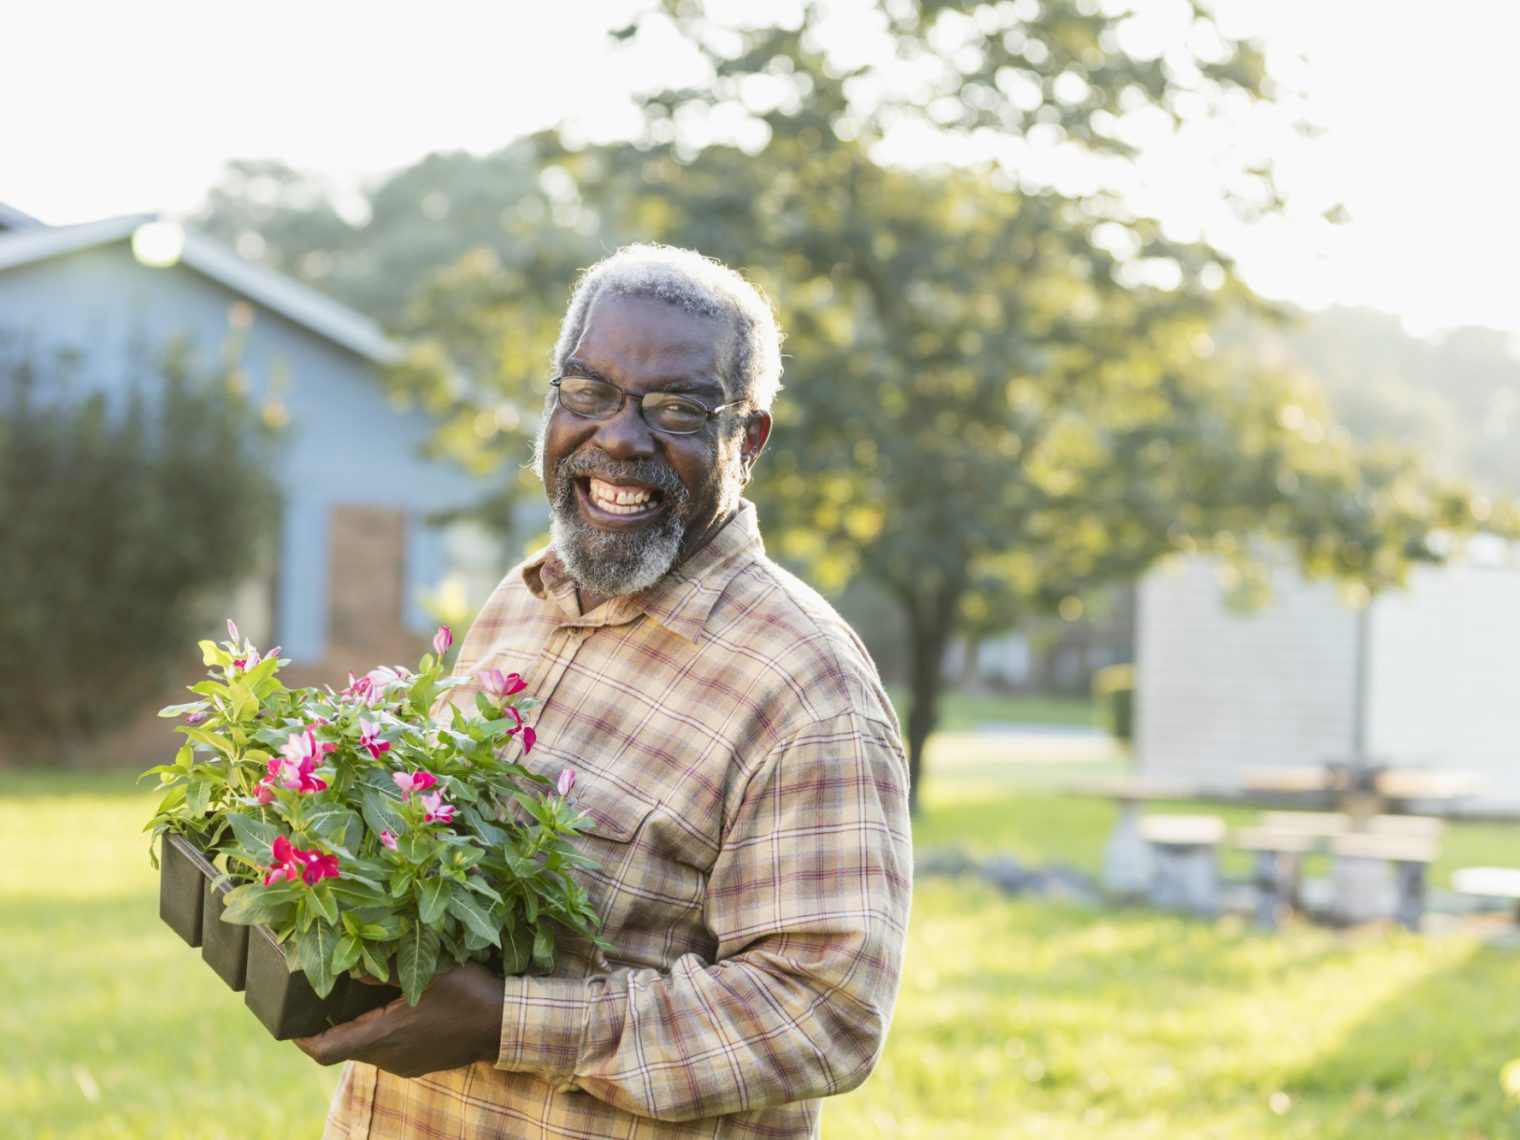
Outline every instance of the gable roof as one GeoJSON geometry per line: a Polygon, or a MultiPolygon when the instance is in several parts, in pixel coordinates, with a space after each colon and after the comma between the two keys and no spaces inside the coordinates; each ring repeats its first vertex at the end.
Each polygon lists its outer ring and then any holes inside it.
{"type": "MultiPolygon", "coordinates": [[[[183,249],[176,264],[183,265],[366,359],[379,363],[393,363],[401,354],[379,325],[345,305],[273,269],[245,259],[229,247],[209,236],[185,229],[183,249]]],[[[9,230],[0,229],[0,272],[72,253],[129,240],[140,226],[162,220],[155,213],[138,214],[61,227],[46,226],[17,211],[10,211],[33,224],[9,230]]]]}
{"type": "Polygon", "coordinates": [[[0,231],[36,228],[44,226],[41,221],[0,201],[0,231]]]}

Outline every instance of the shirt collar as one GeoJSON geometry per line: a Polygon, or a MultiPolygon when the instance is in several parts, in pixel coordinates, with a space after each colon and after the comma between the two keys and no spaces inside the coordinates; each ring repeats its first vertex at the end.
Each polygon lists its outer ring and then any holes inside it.
{"type": "Polygon", "coordinates": [[[526,562],[521,571],[525,584],[535,596],[558,607],[566,616],[566,624],[596,626],[625,624],[643,613],[674,634],[694,643],[699,642],[705,622],[723,591],[741,567],[764,553],[754,504],[743,499],[734,517],[697,553],[679,565],[655,585],[639,593],[609,600],[591,614],[581,615],[573,582],[552,546],[526,562]]]}

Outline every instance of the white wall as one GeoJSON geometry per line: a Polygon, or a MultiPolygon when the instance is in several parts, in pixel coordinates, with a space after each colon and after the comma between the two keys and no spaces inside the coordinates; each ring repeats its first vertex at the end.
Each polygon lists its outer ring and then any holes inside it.
{"type": "Polygon", "coordinates": [[[1356,615],[1339,601],[1333,585],[1306,582],[1287,569],[1273,577],[1274,602],[1261,612],[1242,614],[1227,608],[1216,580],[1217,563],[1198,557],[1152,573],[1139,588],[1137,620],[1136,767],[1143,775],[1224,790],[1238,786],[1241,769],[1254,766],[1311,764],[1346,758],[1354,742],[1356,615]]]}
{"type": "Polygon", "coordinates": [[[1482,794],[1455,807],[1473,806],[1491,810],[1520,810],[1520,571],[1512,567],[1457,565],[1443,568],[1421,567],[1414,572],[1408,591],[1381,596],[1374,607],[1369,652],[1368,746],[1373,756],[1401,766],[1433,766],[1477,771],[1483,780],[1482,794]]]}

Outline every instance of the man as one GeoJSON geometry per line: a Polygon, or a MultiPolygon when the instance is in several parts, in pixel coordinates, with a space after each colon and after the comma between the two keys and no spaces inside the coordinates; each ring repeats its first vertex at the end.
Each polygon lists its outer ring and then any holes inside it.
{"type": "MultiPolygon", "coordinates": [[[[492,668],[520,672],[540,701],[537,748],[523,761],[552,778],[574,769],[574,796],[592,823],[580,841],[597,866],[583,874],[611,949],[566,939],[551,977],[498,977],[472,964],[436,979],[414,1009],[400,1002],[299,1044],[321,1063],[347,1060],[327,1136],[816,1137],[822,1097],[858,1086],[879,1056],[895,999],[908,911],[911,868],[905,766],[895,717],[862,645],[822,598],[766,558],[751,505],[739,496],[771,432],[770,404],[780,385],[780,338],[768,302],[738,274],[687,250],[634,245],[598,263],[579,281],[563,324],[535,456],[552,508],[552,547],[506,575],[460,648],[461,676],[492,668]]],[[[473,702],[474,683],[453,692],[473,702]]]]}

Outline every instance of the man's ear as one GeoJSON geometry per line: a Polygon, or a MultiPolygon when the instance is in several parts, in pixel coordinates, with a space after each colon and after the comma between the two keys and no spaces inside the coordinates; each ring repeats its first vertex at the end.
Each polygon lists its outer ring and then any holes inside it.
{"type": "Polygon", "coordinates": [[[763,450],[769,438],[772,426],[772,417],[768,412],[757,411],[750,414],[746,422],[741,443],[741,461],[744,466],[746,482],[752,473],[754,464],[763,450]]]}

